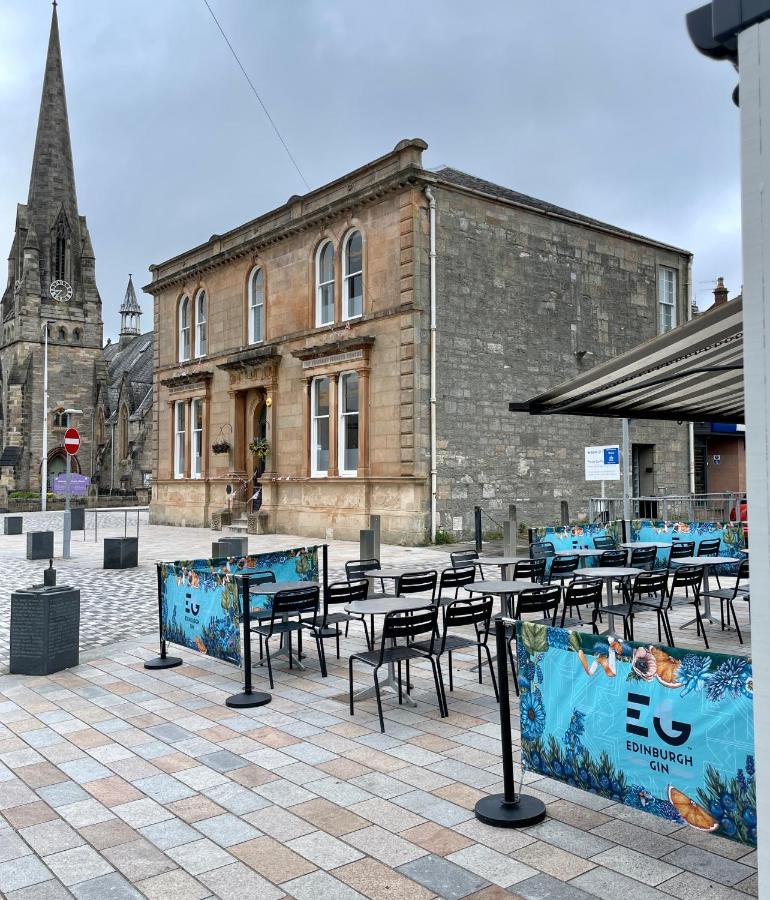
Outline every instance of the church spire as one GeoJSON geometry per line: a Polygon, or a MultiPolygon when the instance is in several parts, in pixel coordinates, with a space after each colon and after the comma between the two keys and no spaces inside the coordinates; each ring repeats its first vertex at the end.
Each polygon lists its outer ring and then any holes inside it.
{"type": "Polygon", "coordinates": [[[125,346],[128,342],[141,333],[140,323],[141,313],[141,309],[137,300],[131,274],[129,274],[129,279],[124,298],[119,311],[121,316],[120,339],[120,345],[125,346]]]}
{"type": "Polygon", "coordinates": [[[50,230],[62,209],[66,215],[68,228],[75,231],[78,227],[78,215],[74,173],[59,35],[57,10],[54,2],[37,131],[30,182],[28,202],[29,211],[39,234],[50,230]]]}

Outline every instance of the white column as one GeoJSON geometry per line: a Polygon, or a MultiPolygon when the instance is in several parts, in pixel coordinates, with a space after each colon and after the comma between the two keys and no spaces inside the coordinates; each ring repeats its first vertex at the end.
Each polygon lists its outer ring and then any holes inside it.
{"type": "Polygon", "coordinates": [[[744,365],[749,536],[754,553],[751,558],[751,579],[758,591],[751,606],[754,687],[754,717],[757,778],[759,896],[770,896],[770,656],[762,651],[770,639],[770,606],[766,601],[766,587],[770,582],[770,558],[767,551],[770,544],[770,89],[770,20],[743,31],[739,37],[743,271],[744,365]]]}

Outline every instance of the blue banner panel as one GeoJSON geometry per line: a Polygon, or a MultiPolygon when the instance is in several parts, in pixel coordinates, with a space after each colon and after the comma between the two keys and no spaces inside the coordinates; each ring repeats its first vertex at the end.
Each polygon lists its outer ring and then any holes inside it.
{"type": "Polygon", "coordinates": [[[677,823],[753,846],[757,845],[755,788],[752,666],[750,658],[633,642],[526,622],[517,624],[522,759],[524,768],[677,823]]]}
{"type": "MultiPolygon", "coordinates": [[[[696,555],[701,541],[720,538],[720,546],[719,555],[738,558],[743,558],[744,540],[744,531],[740,522],[667,521],[655,519],[637,519],[630,522],[631,540],[662,543],[671,543],[679,541],[694,542],[696,555]]],[[[665,566],[668,560],[668,548],[659,548],[656,563],[660,567],[665,566]]],[[[720,566],[712,570],[719,574],[729,574],[733,570],[728,566],[720,566]]]]}
{"type": "MultiPolygon", "coordinates": [[[[237,665],[241,666],[241,600],[234,575],[268,571],[273,572],[277,583],[300,581],[318,582],[318,547],[307,547],[235,558],[203,559],[165,563],[161,565],[161,615],[165,640],[237,665]]],[[[251,615],[263,615],[271,610],[271,598],[252,593],[250,607],[251,615]]]]}

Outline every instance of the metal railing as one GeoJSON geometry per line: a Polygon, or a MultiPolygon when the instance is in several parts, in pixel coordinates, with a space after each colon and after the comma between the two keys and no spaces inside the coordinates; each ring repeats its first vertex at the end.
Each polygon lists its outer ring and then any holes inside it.
{"type": "MultiPolygon", "coordinates": [[[[724,493],[720,494],[698,494],[678,496],[654,497],[630,497],[631,518],[651,518],[669,521],[741,521],[740,506],[746,499],[745,493],[724,493]]],[[[589,498],[589,522],[607,522],[623,518],[623,498],[589,498]]]]}

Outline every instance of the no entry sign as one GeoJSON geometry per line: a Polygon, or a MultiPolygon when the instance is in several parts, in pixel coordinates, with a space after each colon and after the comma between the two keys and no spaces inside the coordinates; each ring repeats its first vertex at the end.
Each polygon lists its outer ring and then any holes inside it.
{"type": "Polygon", "coordinates": [[[74,456],[78,451],[80,446],[80,435],[76,428],[68,428],[64,437],[64,447],[67,453],[74,456]]]}

